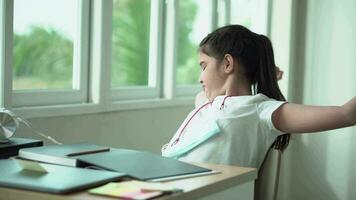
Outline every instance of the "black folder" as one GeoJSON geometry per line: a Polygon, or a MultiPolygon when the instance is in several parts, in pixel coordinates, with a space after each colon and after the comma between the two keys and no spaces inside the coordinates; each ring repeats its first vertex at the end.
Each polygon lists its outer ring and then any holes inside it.
{"type": "Polygon", "coordinates": [[[89,169],[69,167],[57,165],[44,164],[40,164],[49,169],[48,173],[41,172],[22,169],[14,160],[8,159],[0,160],[0,186],[45,192],[50,193],[67,193],[89,188],[121,179],[125,174],[121,173],[106,171],[89,169]]]}
{"type": "Polygon", "coordinates": [[[43,142],[39,140],[33,139],[21,138],[17,138],[13,137],[9,139],[10,140],[6,143],[0,143],[0,159],[8,158],[14,156],[18,155],[19,150],[23,148],[28,148],[42,146],[43,144],[43,142]]]}
{"type": "Polygon", "coordinates": [[[91,154],[79,156],[75,156],[79,161],[102,168],[108,170],[120,172],[124,173],[133,178],[141,180],[163,179],[164,178],[170,179],[174,179],[179,176],[187,176],[191,175],[194,176],[198,175],[209,174],[209,172],[213,172],[212,170],[200,167],[173,159],[171,158],[163,157],[159,155],[147,152],[125,149],[119,149],[111,148],[110,151],[91,154]]]}

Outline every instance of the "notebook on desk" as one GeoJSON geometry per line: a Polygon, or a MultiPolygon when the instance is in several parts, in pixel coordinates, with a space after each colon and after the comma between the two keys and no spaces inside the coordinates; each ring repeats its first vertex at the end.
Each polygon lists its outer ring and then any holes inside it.
{"type": "Polygon", "coordinates": [[[204,168],[183,162],[170,158],[163,157],[159,155],[147,152],[125,149],[119,149],[111,148],[110,151],[78,156],[74,157],[80,161],[88,164],[89,165],[93,165],[108,170],[122,172],[133,178],[141,180],[169,180],[191,176],[203,175],[216,172],[209,169],[204,168]]]}
{"type": "Polygon", "coordinates": [[[0,160],[0,186],[45,192],[50,193],[66,193],[78,191],[82,189],[85,189],[100,185],[111,181],[115,181],[123,178],[125,174],[116,172],[78,168],[62,166],[58,165],[42,164],[48,171],[48,173],[44,173],[31,170],[25,170],[13,160],[9,159],[0,160]]]}
{"type": "Polygon", "coordinates": [[[95,153],[105,151],[109,151],[110,148],[88,143],[71,143],[73,144],[53,145],[49,145],[45,146],[28,148],[24,149],[20,149],[18,157],[25,159],[38,161],[48,163],[76,167],[83,167],[82,163],[78,162],[73,156],[88,153],[95,153]]]}

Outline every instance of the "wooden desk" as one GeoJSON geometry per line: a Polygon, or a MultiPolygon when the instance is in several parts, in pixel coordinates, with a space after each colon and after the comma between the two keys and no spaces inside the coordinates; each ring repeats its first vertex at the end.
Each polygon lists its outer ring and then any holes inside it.
{"type": "MultiPolygon", "coordinates": [[[[172,181],[166,181],[167,184],[183,189],[185,192],[164,196],[156,199],[162,200],[166,199],[173,200],[196,199],[200,198],[206,200],[210,200],[217,199],[221,200],[226,199],[230,199],[253,200],[254,186],[254,181],[257,177],[257,170],[253,168],[245,168],[233,166],[210,164],[201,164],[193,163],[196,165],[221,171],[221,173],[172,181]]],[[[45,193],[0,187],[0,199],[3,200],[78,200],[108,200],[119,199],[117,198],[113,198],[101,196],[93,195],[90,194],[86,191],[62,195],[51,194],[45,193]]]]}

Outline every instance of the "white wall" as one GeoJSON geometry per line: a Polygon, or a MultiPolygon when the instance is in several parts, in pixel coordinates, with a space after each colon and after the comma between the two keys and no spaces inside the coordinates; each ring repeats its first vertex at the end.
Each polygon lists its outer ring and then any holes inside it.
{"type": "MultiPolygon", "coordinates": [[[[289,74],[289,101],[312,105],[341,105],[356,94],[356,1],[352,0],[299,0],[293,2],[292,11],[292,38],[291,62],[289,74]]],[[[354,187],[356,183],[356,156],[356,128],[347,128],[308,135],[293,135],[289,147],[282,157],[282,171],[278,196],[280,200],[319,199],[327,200],[356,199],[356,191],[354,187]]],[[[273,19],[273,27],[279,27],[279,34],[283,34],[279,20],[284,20],[282,15],[273,19]]],[[[283,48],[275,46],[276,54],[281,54],[283,48]]],[[[278,31],[272,36],[278,41],[278,31]]],[[[287,9],[286,16],[290,14],[287,9]]],[[[275,0],[274,4],[281,1],[275,0]]]]}
{"type": "MultiPolygon", "coordinates": [[[[160,153],[161,146],[171,138],[180,124],[193,106],[185,106],[147,109],[91,114],[72,116],[68,116],[44,118],[35,118],[29,120],[37,130],[49,135],[63,143],[78,142],[88,142],[112,147],[144,150],[156,153],[160,153]]],[[[42,139],[26,128],[23,124],[14,137],[21,137],[42,139]]]]}

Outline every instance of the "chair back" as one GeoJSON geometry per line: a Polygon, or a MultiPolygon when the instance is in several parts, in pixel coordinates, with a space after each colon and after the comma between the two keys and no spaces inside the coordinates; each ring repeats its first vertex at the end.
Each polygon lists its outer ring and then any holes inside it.
{"type": "Polygon", "coordinates": [[[255,182],[255,185],[254,200],[276,200],[277,198],[279,179],[280,169],[281,155],[281,151],[277,150],[271,148],[267,153],[267,154],[258,172],[258,177],[255,182]]]}

